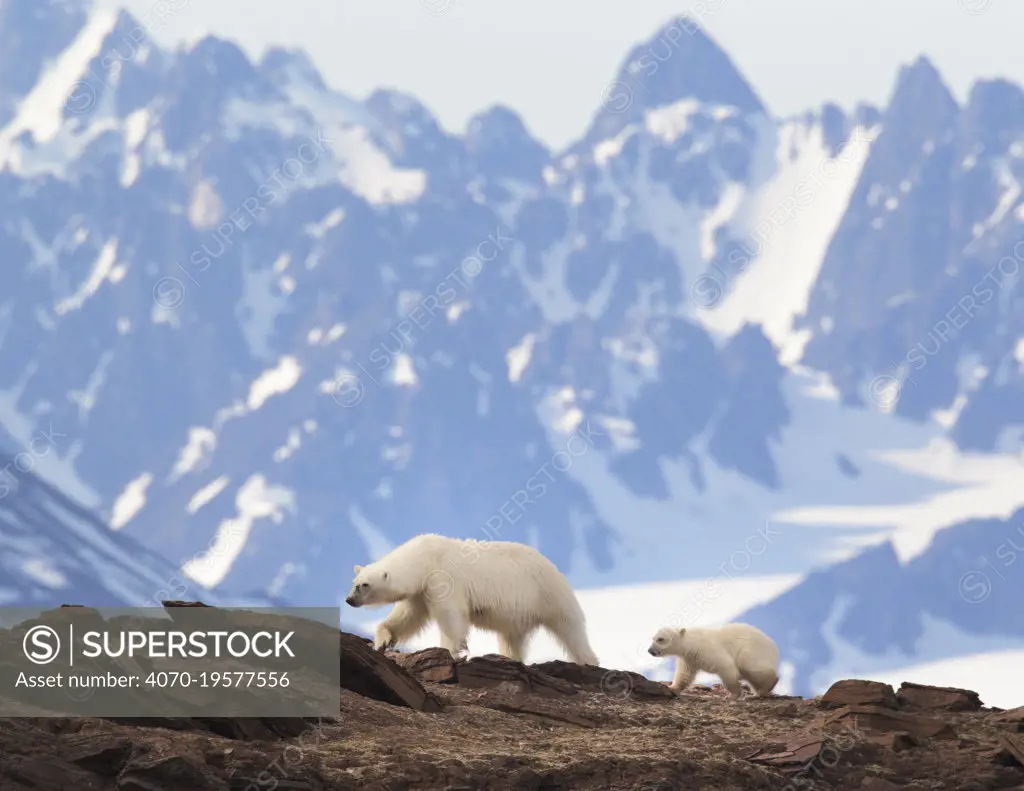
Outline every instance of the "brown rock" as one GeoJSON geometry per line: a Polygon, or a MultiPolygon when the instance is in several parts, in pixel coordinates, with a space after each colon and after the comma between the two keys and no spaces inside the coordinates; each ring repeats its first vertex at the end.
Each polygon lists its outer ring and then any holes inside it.
{"type": "Polygon", "coordinates": [[[176,731],[206,731],[229,739],[238,740],[272,741],[291,738],[299,735],[321,720],[314,718],[286,718],[282,717],[244,718],[213,717],[207,718],[170,718],[106,717],[106,721],[148,729],[159,728],[176,731]]]}
{"type": "Polygon", "coordinates": [[[126,768],[118,783],[118,788],[129,790],[153,788],[164,790],[183,788],[192,791],[205,791],[223,786],[220,782],[213,779],[208,772],[191,760],[181,755],[174,755],[167,757],[146,758],[133,760],[126,768]]]}
{"type": "Polygon", "coordinates": [[[919,742],[912,734],[905,732],[895,732],[891,738],[891,747],[894,752],[902,752],[913,748],[919,746],[919,742]]]}
{"type": "Polygon", "coordinates": [[[820,738],[806,737],[792,741],[786,745],[786,749],[781,751],[767,751],[756,753],[746,759],[752,762],[781,769],[785,771],[798,771],[806,766],[819,757],[825,744],[824,740],[820,738]]]}
{"type": "Polygon", "coordinates": [[[861,791],[894,791],[901,787],[883,778],[873,777],[865,777],[860,786],[861,791]]]}
{"type": "Polygon", "coordinates": [[[146,728],[163,728],[168,730],[183,731],[202,729],[200,725],[193,719],[185,717],[165,717],[161,718],[153,717],[149,718],[133,717],[112,717],[103,718],[110,722],[146,728]]]}
{"type": "Polygon", "coordinates": [[[888,733],[905,732],[917,738],[956,739],[957,735],[952,727],[944,721],[906,712],[889,710],[880,706],[855,706],[851,705],[840,709],[826,719],[826,725],[838,724],[851,725],[857,730],[869,733],[888,733]]]}
{"type": "Polygon", "coordinates": [[[1002,729],[1009,730],[1015,732],[1024,732],[1024,706],[999,712],[989,715],[988,721],[1002,729]]]}
{"type": "Polygon", "coordinates": [[[650,680],[638,673],[620,671],[556,660],[530,666],[547,675],[592,692],[600,692],[611,697],[632,698],[658,700],[672,700],[678,697],[676,693],[663,683],[650,680]]]}
{"type": "Polygon", "coordinates": [[[166,601],[162,601],[161,604],[164,608],[183,607],[206,607],[210,606],[198,601],[194,601],[168,600],[166,601]]]}
{"type": "Polygon", "coordinates": [[[512,714],[519,714],[548,723],[567,724],[590,729],[599,727],[599,724],[587,718],[565,711],[558,711],[523,702],[509,703],[500,702],[484,704],[489,708],[512,714]]]}
{"type": "MultiPolygon", "coordinates": [[[[686,788],[821,788],[867,791],[925,791],[947,787],[967,791],[1020,787],[1024,781],[1024,735],[1018,731],[1024,711],[964,710],[952,715],[917,707],[908,693],[904,707],[895,709],[883,691],[875,703],[847,703],[835,709],[836,696],[871,701],[870,687],[859,681],[832,691],[830,702],[784,700],[732,701],[722,692],[701,687],[682,697],[635,674],[556,662],[528,667],[497,656],[462,662],[436,650],[415,655],[380,655],[362,638],[341,635],[348,688],[369,694],[338,690],[339,716],[303,733],[310,723],[297,718],[192,718],[136,719],[0,718],[0,791],[130,791],[382,791],[393,788],[446,791],[487,787],[507,791],[637,789],[656,791],[686,788]],[[442,716],[424,715],[400,699],[422,685],[417,675],[446,680],[427,683],[447,703],[442,716]],[[368,653],[358,655],[343,642],[349,638],[368,653]],[[957,738],[951,738],[947,721],[956,721],[957,738]],[[381,705],[388,694],[399,699],[397,705],[381,705]]],[[[950,706],[949,696],[926,689],[925,705],[950,706]]],[[[14,643],[21,633],[0,632],[14,643]]],[[[88,615],[81,610],[64,609],[62,614],[88,615]]],[[[964,705],[956,689],[951,705],[964,705]]],[[[327,626],[333,644],[337,630],[327,626]]]]}
{"type": "Polygon", "coordinates": [[[546,696],[572,696],[578,694],[577,686],[541,671],[538,666],[527,666],[503,656],[497,655],[487,655],[457,663],[454,669],[458,685],[473,688],[493,688],[500,687],[507,690],[524,693],[529,692],[546,696]]]}
{"type": "Polygon", "coordinates": [[[340,638],[341,687],[377,700],[426,712],[438,712],[442,708],[437,697],[427,692],[416,678],[383,653],[375,650],[362,638],[341,631],[340,638]]]}
{"type": "Polygon", "coordinates": [[[109,783],[88,772],[45,757],[29,756],[13,756],[0,752],[0,787],[6,791],[10,789],[65,789],[79,791],[98,791],[109,787],[109,783]]]}
{"type": "Polygon", "coordinates": [[[1009,766],[1018,766],[1024,769],[1024,739],[1004,733],[1000,738],[1000,747],[995,756],[996,762],[1009,766]]]}
{"type": "Polygon", "coordinates": [[[104,733],[80,733],[62,736],[59,740],[60,750],[65,759],[91,772],[104,777],[117,777],[133,753],[132,743],[129,739],[104,733]]]}
{"type": "Polygon", "coordinates": [[[971,711],[980,710],[983,705],[977,692],[955,688],[922,685],[909,682],[902,682],[897,697],[902,704],[924,709],[948,711],[971,711]]]}
{"type": "Polygon", "coordinates": [[[118,791],[166,791],[154,782],[131,774],[119,779],[117,786],[118,791]]]}
{"type": "Polygon", "coordinates": [[[447,649],[436,647],[409,654],[395,654],[394,658],[397,664],[402,667],[423,683],[454,683],[456,679],[455,660],[447,649]]]}
{"type": "Polygon", "coordinates": [[[897,697],[890,685],[875,681],[851,679],[836,681],[821,698],[821,703],[827,708],[851,705],[876,705],[894,709],[898,707],[897,697]]]}

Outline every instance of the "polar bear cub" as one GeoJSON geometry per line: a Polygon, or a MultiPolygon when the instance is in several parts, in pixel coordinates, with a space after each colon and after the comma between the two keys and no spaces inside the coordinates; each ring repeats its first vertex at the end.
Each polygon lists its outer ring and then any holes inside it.
{"type": "Polygon", "coordinates": [[[747,680],[760,698],[769,696],[779,680],[779,650],[775,642],[763,632],[749,624],[733,623],[718,627],[698,628],[662,628],[655,634],[648,651],[653,656],[676,656],[677,660],[674,679],[670,687],[677,692],[689,687],[699,671],[716,674],[734,698],[742,695],[741,680],[747,680]]]}
{"type": "Polygon", "coordinates": [[[575,664],[599,664],[587,638],[585,616],[567,579],[554,564],[534,548],[514,542],[463,540],[432,534],[417,535],[368,566],[355,566],[355,580],[346,601],[351,607],[396,605],[375,631],[375,646],[379,651],[411,639],[430,622],[437,622],[442,644],[453,656],[466,651],[470,626],[498,633],[500,654],[522,662],[528,639],[539,626],[551,631],[575,664]]]}

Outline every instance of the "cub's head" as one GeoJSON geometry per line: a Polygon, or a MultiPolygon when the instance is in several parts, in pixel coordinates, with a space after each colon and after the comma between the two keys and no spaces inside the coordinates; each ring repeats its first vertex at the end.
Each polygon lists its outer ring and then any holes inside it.
{"type": "Polygon", "coordinates": [[[686,628],[676,628],[666,627],[658,630],[654,636],[648,651],[650,655],[658,657],[672,654],[681,649],[684,636],[686,632],[686,628]]]}
{"type": "Polygon", "coordinates": [[[353,607],[372,606],[378,606],[394,603],[401,598],[393,588],[391,582],[391,578],[388,572],[373,565],[365,566],[354,566],[355,576],[352,589],[346,600],[347,604],[353,607]]]}

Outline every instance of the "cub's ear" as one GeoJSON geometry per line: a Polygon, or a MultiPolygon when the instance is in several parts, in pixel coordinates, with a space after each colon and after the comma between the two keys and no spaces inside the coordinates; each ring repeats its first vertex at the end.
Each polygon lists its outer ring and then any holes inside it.
{"type": "Polygon", "coordinates": [[[362,570],[363,566],[359,565],[355,565],[354,568],[354,573],[358,574],[362,570]]]}

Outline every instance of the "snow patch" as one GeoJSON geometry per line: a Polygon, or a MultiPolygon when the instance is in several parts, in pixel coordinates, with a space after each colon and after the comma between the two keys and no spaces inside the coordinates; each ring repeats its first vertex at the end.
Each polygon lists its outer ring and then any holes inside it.
{"type": "Polygon", "coordinates": [[[760,324],[773,344],[781,349],[781,362],[791,366],[799,357],[807,337],[793,332],[793,319],[804,312],[830,240],[847,207],[872,143],[873,131],[857,127],[844,147],[835,157],[830,156],[819,124],[808,129],[793,122],[780,130],[777,154],[778,169],[775,177],[755,193],[739,213],[734,224],[742,239],[746,235],[747,254],[752,259],[734,281],[717,266],[709,272],[723,292],[732,284],[733,289],[716,308],[699,311],[699,318],[706,328],[730,336],[747,323],[760,324]],[[794,147],[798,153],[792,161],[787,155],[794,147]]]}
{"type": "Polygon", "coordinates": [[[704,104],[694,99],[685,99],[675,103],[651,110],[646,111],[644,122],[646,130],[666,144],[672,144],[687,131],[690,125],[690,117],[701,112],[704,104]]]}
{"type": "Polygon", "coordinates": [[[243,278],[243,293],[237,306],[235,312],[253,356],[259,359],[268,359],[272,354],[270,341],[278,318],[287,308],[288,298],[279,274],[288,264],[290,257],[286,254],[281,254],[271,267],[258,268],[246,265],[242,266],[243,278]]]}
{"type": "Polygon", "coordinates": [[[35,365],[30,365],[16,385],[7,390],[0,390],[0,430],[9,434],[17,448],[29,451],[31,458],[31,467],[27,470],[38,475],[87,508],[98,508],[102,502],[100,495],[80,477],[75,467],[75,461],[81,450],[81,442],[69,443],[66,433],[59,431],[51,422],[45,427],[40,427],[35,420],[21,412],[18,407],[27,386],[37,369],[35,365]]]}
{"type": "Polygon", "coordinates": [[[143,508],[146,502],[146,492],[153,479],[152,473],[145,472],[128,483],[123,491],[114,502],[110,522],[111,530],[120,530],[143,508]]]}
{"type": "Polygon", "coordinates": [[[89,275],[86,280],[74,295],[59,302],[54,308],[56,315],[62,316],[72,311],[80,309],[87,299],[94,295],[106,280],[110,280],[113,284],[123,278],[124,272],[115,269],[118,244],[117,238],[107,241],[101,249],[89,275]]]}
{"type": "MultiPolygon", "coordinates": [[[[810,681],[813,690],[822,692],[837,680],[852,678],[869,679],[898,684],[909,679],[919,683],[930,683],[915,671],[911,674],[906,667],[924,666],[954,657],[959,659],[945,662],[945,669],[958,668],[961,673],[978,669],[981,657],[987,655],[1024,657],[1019,638],[966,633],[949,623],[925,613],[921,615],[922,633],[909,656],[892,647],[883,654],[867,654],[841,637],[837,629],[852,601],[845,596],[836,602],[822,629],[822,636],[833,659],[828,666],[815,672],[810,681]],[[973,656],[963,657],[968,646],[973,656]]],[[[997,663],[986,666],[980,676],[942,675],[941,685],[972,689],[982,694],[977,681],[987,679],[983,701],[988,705],[1013,707],[1020,704],[1020,697],[1011,695],[1016,690],[1024,691],[1017,665],[997,663]]]]}
{"type": "Polygon", "coordinates": [[[301,375],[301,368],[296,358],[289,355],[281,357],[275,367],[265,371],[251,384],[247,401],[248,410],[257,410],[271,397],[288,392],[298,381],[301,375]]]}
{"type": "Polygon", "coordinates": [[[1024,504],[1024,494],[1020,487],[1021,465],[1017,455],[963,453],[946,438],[937,435],[921,447],[885,449],[881,442],[872,456],[875,460],[895,472],[945,485],[928,498],[900,503],[861,505],[807,506],[790,509],[779,514],[779,518],[792,524],[870,527],[892,531],[891,539],[900,560],[905,563],[922,553],[939,530],[973,518],[1007,518],[1024,504]]]}
{"type": "MultiPolygon", "coordinates": [[[[976,691],[985,706],[992,706],[1008,709],[1018,706],[1024,698],[1024,681],[1016,669],[1024,665],[1024,650],[1001,650],[997,651],[973,653],[969,656],[919,663],[894,669],[876,670],[872,679],[890,684],[895,688],[908,679],[913,679],[915,683],[936,686],[948,686],[976,691]]],[[[975,645],[974,635],[963,635],[964,645],[975,645]]],[[[1018,641],[1007,640],[1006,644],[1018,641]]]]}
{"type": "MultiPolygon", "coordinates": [[[[285,138],[307,137],[298,147],[307,152],[311,145],[316,158],[304,165],[301,181],[310,187],[331,182],[339,182],[372,204],[405,204],[417,202],[426,188],[427,176],[423,170],[405,170],[394,167],[387,155],[373,142],[367,127],[354,125],[346,115],[339,115],[309,92],[305,94],[308,104],[298,108],[293,105],[232,99],[228,104],[223,119],[225,134],[229,139],[236,139],[243,127],[269,128],[285,138]]],[[[292,99],[299,95],[293,92],[292,99]]]]}
{"type": "Polygon", "coordinates": [[[513,383],[518,382],[529,363],[532,355],[532,351],[536,340],[536,335],[533,333],[528,333],[521,341],[518,345],[509,350],[506,355],[506,361],[508,368],[508,380],[513,383]]]}
{"type": "Polygon", "coordinates": [[[124,137],[125,155],[122,167],[120,183],[125,188],[130,187],[137,179],[141,169],[141,160],[138,149],[144,139],[150,123],[150,111],[144,108],[135,111],[126,118],[124,128],[124,137]]]}
{"type": "Polygon", "coordinates": [[[76,99],[68,93],[81,85],[92,60],[100,54],[105,40],[116,24],[117,13],[109,10],[94,11],[76,38],[43,73],[33,89],[19,104],[14,118],[0,133],[0,163],[4,169],[12,169],[26,175],[48,172],[63,178],[65,169],[93,139],[103,132],[120,126],[116,121],[92,123],[82,135],[74,135],[69,129],[84,122],[81,116],[65,117],[67,103],[76,99]],[[27,133],[34,141],[34,150],[24,148],[19,138],[27,133]]]}
{"type": "Polygon", "coordinates": [[[254,474],[238,489],[235,501],[238,515],[221,522],[208,551],[195,556],[183,568],[183,573],[203,587],[212,588],[222,581],[243,549],[256,521],[268,518],[278,524],[283,520],[285,512],[293,512],[295,508],[294,491],[281,486],[269,485],[262,475],[254,474]]]}
{"type": "Polygon", "coordinates": [[[207,230],[217,227],[223,215],[223,205],[213,184],[208,180],[201,180],[193,186],[188,212],[189,222],[198,230],[207,230]]]}
{"type": "Polygon", "coordinates": [[[114,356],[113,352],[107,351],[101,355],[99,362],[89,378],[83,390],[72,390],[68,392],[68,399],[79,406],[79,419],[83,424],[87,421],[89,413],[95,405],[98,394],[106,379],[106,370],[114,356]]]}
{"type": "Polygon", "coordinates": [[[22,565],[22,570],[38,582],[50,588],[59,589],[68,587],[69,582],[65,575],[46,558],[32,558],[25,561],[22,565]]]}
{"type": "Polygon", "coordinates": [[[407,387],[415,386],[419,382],[412,359],[408,354],[401,353],[395,357],[395,361],[390,374],[391,381],[397,385],[407,387]]]}
{"type": "Polygon", "coordinates": [[[217,441],[217,436],[211,429],[203,427],[190,427],[186,446],[181,450],[173,468],[168,482],[172,483],[184,475],[197,469],[200,463],[211,454],[216,447],[217,441]]]}
{"type": "Polygon", "coordinates": [[[301,446],[301,431],[297,428],[293,428],[289,430],[287,439],[285,444],[275,450],[272,457],[275,462],[279,463],[291,457],[301,446]]]}
{"type": "Polygon", "coordinates": [[[222,475],[196,492],[190,500],[186,507],[187,512],[193,515],[219,495],[228,485],[230,478],[226,475],[222,475]]]}
{"type": "MultiPolygon", "coordinates": [[[[782,537],[775,540],[777,549],[763,554],[764,573],[796,564],[799,569],[841,561],[869,547],[890,539],[906,559],[938,530],[974,517],[1005,517],[1024,505],[1019,458],[1012,455],[982,455],[959,453],[943,436],[942,427],[842,405],[826,377],[800,369],[788,372],[781,386],[793,418],[770,447],[779,479],[778,489],[770,489],[741,474],[720,466],[697,441],[689,458],[658,460],[668,491],[666,499],[638,497],[610,467],[615,455],[596,448],[574,457],[567,472],[585,491],[597,514],[622,540],[613,572],[616,579],[666,580],[679,577],[679,560],[665,557],[664,546],[689,539],[701,541],[703,554],[719,554],[724,561],[767,521],[782,537]],[[814,549],[803,549],[804,536],[812,537],[814,549]]],[[[566,433],[582,425],[583,415],[572,388],[564,388],[541,400],[537,417],[547,429],[551,449],[564,447],[566,433]]],[[[607,585],[610,572],[572,572],[574,586],[607,585]]],[[[760,572],[754,564],[749,573],[760,572]]]]}

